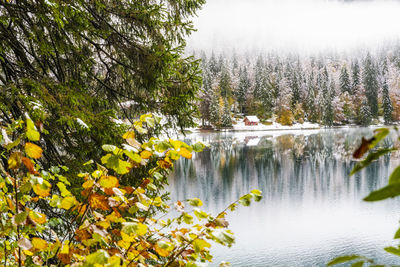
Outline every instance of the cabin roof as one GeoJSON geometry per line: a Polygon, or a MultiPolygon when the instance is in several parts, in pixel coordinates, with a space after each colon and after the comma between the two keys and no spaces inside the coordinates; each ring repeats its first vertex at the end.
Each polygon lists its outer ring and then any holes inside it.
{"type": "Polygon", "coordinates": [[[258,123],[260,121],[257,116],[246,116],[245,119],[247,118],[250,122],[257,122],[258,123]]]}

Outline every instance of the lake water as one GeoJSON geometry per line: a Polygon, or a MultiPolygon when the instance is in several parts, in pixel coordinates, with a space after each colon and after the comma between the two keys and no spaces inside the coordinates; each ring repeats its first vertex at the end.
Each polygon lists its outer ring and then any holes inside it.
{"type": "MultiPolygon", "coordinates": [[[[372,136],[372,129],[362,128],[309,131],[216,133],[193,134],[184,138],[187,143],[201,141],[211,145],[203,152],[195,155],[192,160],[183,159],[176,165],[175,172],[170,179],[171,198],[174,200],[198,197],[205,203],[204,210],[216,214],[241,196],[253,189],[260,189],[264,194],[261,202],[253,204],[249,207],[241,207],[227,217],[236,237],[236,243],[230,248],[225,248],[217,244],[213,247],[214,262],[209,266],[218,266],[221,261],[228,261],[234,266],[324,266],[334,257],[349,254],[360,254],[376,259],[379,263],[390,264],[400,264],[399,259],[385,252],[383,247],[395,244],[393,237],[399,225],[400,213],[400,201],[396,199],[373,203],[361,201],[369,192],[386,185],[389,173],[400,163],[398,155],[385,156],[360,173],[352,177],[347,176],[356,162],[352,160],[351,155],[360,142],[362,136],[372,136]]],[[[392,140],[386,140],[386,145],[392,145],[392,140]]]]}

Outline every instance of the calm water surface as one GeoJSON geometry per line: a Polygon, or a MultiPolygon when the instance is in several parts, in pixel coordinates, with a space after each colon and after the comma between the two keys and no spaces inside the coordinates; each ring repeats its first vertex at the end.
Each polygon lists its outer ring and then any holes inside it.
{"type": "MultiPolygon", "coordinates": [[[[400,264],[398,259],[383,251],[383,247],[394,244],[392,238],[398,226],[400,201],[396,199],[374,203],[368,203],[361,201],[369,192],[386,184],[389,174],[400,162],[398,155],[387,156],[375,162],[361,173],[349,178],[348,174],[354,165],[351,155],[360,142],[362,136],[372,136],[372,129],[357,128],[307,131],[221,133],[192,134],[186,137],[186,143],[201,141],[210,144],[210,148],[194,156],[192,160],[183,159],[176,166],[176,170],[170,181],[171,198],[174,200],[198,197],[205,202],[204,210],[216,214],[241,196],[253,189],[259,189],[263,192],[264,200],[249,207],[242,207],[229,215],[230,228],[235,232],[236,242],[230,249],[215,244],[213,250],[214,260],[211,266],[217,266],[223,260],[231,262],[232,266],[323,266],[333,258],[340,255],[357,253],[377,259],[380,263],[391,264],[400,264]]],[[[392,145],[392,140],[385,140],[386,145],[392,145]]]]}

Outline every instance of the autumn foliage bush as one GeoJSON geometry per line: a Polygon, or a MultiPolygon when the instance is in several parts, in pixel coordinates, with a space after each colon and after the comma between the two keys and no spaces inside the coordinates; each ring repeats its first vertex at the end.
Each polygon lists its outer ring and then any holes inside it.
{"type": "Polygon", "coordinates": [[[163,189],[167,182],[167,176],[173,168],[175,161],[181,158],[191,159],[194,152],[201,152],[205,144],[197,143],[190,145],[173,139],[163,140],[148,136],[149,131],[160,119],[150,114],[140,117],[123,136],[123,146],[103,145],[104,155],[100,162],[88,161],[81,166],[92,166],[94,171],[79,173],[75,179],[82,182],[75,188],[64,174],[69,170],[65,166],[56,166],[44,171],[39,160],[47,154],[41,147],[41,134],[29,116],[1,129],[2,159],[0,166],[0,266],[186,266],[197,266],[198,263],[212,260],[210,249],[212,241],[229,247],[234,241],[233,233],[227,228],[229,223],[225,220],[226,212],[235,209],[238,204],[246,206],[253,200],[260,201],[262,192],[255,190],[241,198],[219,214],[213,215],[201,210],[202,200],[195,198],[168,204],[168,194],[163,189]],[[135,184],[124,179],[124,176],[134,171],[141,179],[135,184]],[[176,217],[169,213],[173,210],[177,213],[176,217]]]}

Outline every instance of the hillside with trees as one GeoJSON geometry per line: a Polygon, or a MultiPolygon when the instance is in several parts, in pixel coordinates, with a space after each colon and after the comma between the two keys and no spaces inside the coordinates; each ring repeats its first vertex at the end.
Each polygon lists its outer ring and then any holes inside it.
{"type": "Polygon", "coordinates": [[[235,53],[231,55],[200,52],[203,81],[200,105],[201,117],[203,126],[209,124],[218,127],[229,127],[233,121],[226,119],[231,116],[256,115],[262,120],[273,120],[284,125],[290,125],[307,121],[327,126],[354,124],[352,125],[368,125],[381,123],[392,124],[400,119],[400,95],[398,91],[400,78],[400,51],[398,47],[390,51],[373,54],[365,53],[360,56],[351,58],[344,55],[316,56],[280,56],[274,53],[262,54],[251,56],[247,54],[239,55],[235,53]]]}

